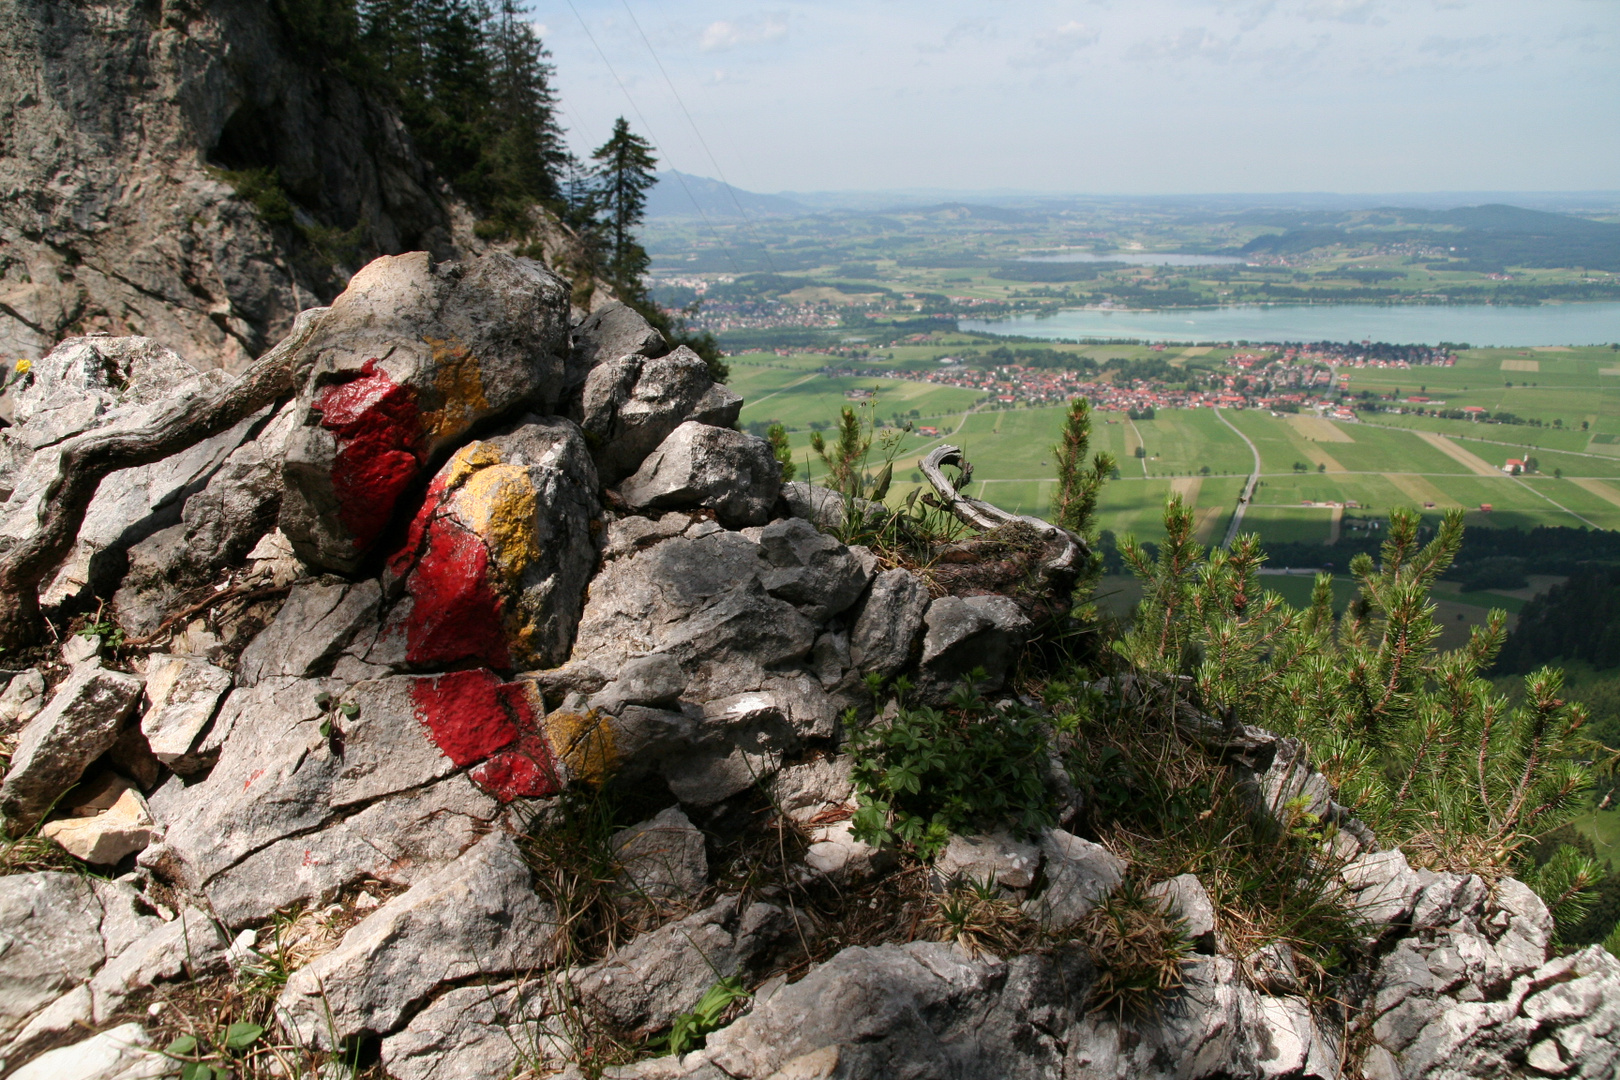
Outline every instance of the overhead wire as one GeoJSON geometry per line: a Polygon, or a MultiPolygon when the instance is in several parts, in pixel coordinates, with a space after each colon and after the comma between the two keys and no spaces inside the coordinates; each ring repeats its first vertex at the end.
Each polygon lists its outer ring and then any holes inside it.
{"type": "MultiPolygon", "coordinates": [[[[572,0],[566,1],[596,51],[626,99],[648,137],[665,161],[670,162],[669,155],[664,149],[624,83],[572,0]]],[[[671,165],[670,171],[676,178],[716,242],[724,251],[735,273],[742,274],[736,255],[715,228],[687,185],[682,174],[671,165]]]]}
{"type": "Polygon", "coordinates": [[[752,220],[738,196],[735,188],[730,184],[716,158],[649,39],[629,5],[628,0],[620,0],[623,7],[686,119],[720,181],[733,202],[755,242],[759,247],[771,272],[776,273],[774,263],[752,220]]]}

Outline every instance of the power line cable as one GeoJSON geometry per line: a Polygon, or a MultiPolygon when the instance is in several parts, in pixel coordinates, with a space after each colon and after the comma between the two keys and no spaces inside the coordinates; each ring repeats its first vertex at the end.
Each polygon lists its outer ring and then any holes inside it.
{"type": "MultiPolygon", "coordinates": [[[[617,84],[648,136],[665,160],[669,162],[669,155],[665,152],[623,81],[592,33],[572,0],[567,0],[568,5],[575,15],[585,33],[617,84]]],[[[672,167],[670,171],[677,179],[696,209],[710,233],[725,252],[736,274],[742,273],[735,255],[714,227],[686,184],[683,175],[672,167]]]]}
{"type": "Polygon", "coordinates": [[[716,173],[765,258],[772,273],[776,273],[776,269],[767,249],[746,210],[737,195],[736,189],[730,184],[708,144],[666,70],[654,48],[626,0],[620,0],[622,5],[687,120],[716,173]]]}

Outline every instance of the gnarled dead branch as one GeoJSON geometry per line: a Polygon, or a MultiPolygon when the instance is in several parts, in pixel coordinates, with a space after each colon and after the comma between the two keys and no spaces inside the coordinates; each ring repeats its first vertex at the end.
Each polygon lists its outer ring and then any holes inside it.
{"type": "Polygon", "coordinates": [[[920,470],[935,491],[944,508],[966,524],[982,531],[989,531],[1014,523],[1021,523],[1035,529],[1045,541],[1045,550],[1040,562],[1042,573],[1051,582],[1067,577],[1071,581],[1079,573],[1084,559],[1089,558],[1089,549],[1083,539],[1071,532],[1037,517],[1011,514],[986,502],[961,494],[940,469],[945,465],[963,466],[962,451],[946,443],[934,449],[921,461],[920,470]]]}
{"type": "Polygon", "coordinates": [[[300,312],[290,333],[233,381],[217,389],[177,399],[144,426],[87,432],[59,446],[58,471],[40,499],[38,530],[0,554],[0,647],[17,648],[37,642],[43,628],[38,599],[39,584],[71,551],[88,508],[102,480],[113,472],[159,461],[226,430],[257,411],[296,393],[307,371],[301,352],[327,309],[317,308],[300,312]]]}

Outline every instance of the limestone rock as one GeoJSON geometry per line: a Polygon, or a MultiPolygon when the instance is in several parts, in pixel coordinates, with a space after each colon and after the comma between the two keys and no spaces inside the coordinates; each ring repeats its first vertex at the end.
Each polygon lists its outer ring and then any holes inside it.
{"type": "Polygon", "coordinates": [[[1421,886],[1418,876],[1409,868],[1404,855],[1397,849],[1360,856],[1345,866],[1341,873],[1346,885],[1354,895],[1358,913],[1370,923],[1387,925],[1410,915],[1421,886]]]}
{"type": "Polygon", "coordinates": [[[505,434],[462,447],[438,473],[400,551],[389,562],[390,573],[403,579],[407,597],[390,633],[404,633],[405,660],[413,666],[433,668],[470,660],[503,670],[556,666],[567,657],[588,581],[598,559],[590,525],[598,513],[596,473],[580,431],[568,420],[530,417],[505,434]]]}
{"type": "Polygon", "coordinates": [[[153,837],[153,822],[144,800],[135,790],[126,790],[112,807],[95,816],[60,819],[46,822],[40,829],[41,835],[55,842],[75,857],[91,864],[106,866],[114,865],[127,856],[143,850],[153,837]]]}
{"type": "Polygon", "coordinates": [[[619,831],[610,842],[621,867],[621,884],[628,896],[657,900],[683,900],[695,896],[708,885],[708,867],[703,834],[695,828],[679,806],[666,809],[649,820],[619,831]]]}
{"type": "Polygon", "coordinates": [[[761,530],[758,542],[772,568],[763,578],[766,591],[795,605],[811,622],[819,624],[849,609],[864,591],[871,577],[867,568],[850,548],[799,519],[791,518],[770,524],[761,530]]]}
{"type": "Polygon", "coordinates": [[[413,1018],[403,1030],[382,1040],[381,1057],[386,1073],[397,1080],[506,1080],[523,1065],[560,1064],[573,1054],[574,1047],[566,1018],[548,1016],[554,992],[546,981],[482,984],[453,988],[440,995],[413,1018]]]}
{"type": "Polygon", "coordinates": [[[248,688],[267,678],[283,676],[304,677],[329,673],[337,656],[363,624],[375,621],[381,596],[380,586],[372,579],[355,584],[325,579],[304,582],[294,587],[274,619],[244,650],[237,664],[237,682],[248,688]]]}
{"type": "Polygon", "coordinates": [[[476,976],[486,979],[540,968],[553,958],[556,914],[536,896],[527,866],[511,837],[495,831],[455,861],[378,908],[347,933],[336,949],[293,974],[278,1000],[284,1026],[306,1044],[327,1047],[365,1031],[387,1035],[401,1028],[409,1014],[439,985],[476,976]]]}
{"type": "Polygon", "coordinates": [[[453,862],[496,823],[501,811],[499,802],[479,791],[465,775],[455,775],[424,787],[379,799],[361,811],[313,833],[290,836],[261,849],[212,878],[205,891],[215,913],[226,926],[236,928],[268,917],[276,910],[299,901],[323,904],[341,889],[371,879],[407,886],[453,862]]]}
{"type": "Polygon", "coordinates": [[[139,1023],[130,1022],[102,1032],[80,1042],[48,1051],[9,1075],[20,1080],[151,1080],[172,1071],[173,1061],[152,1049],[152,1040],[139,1023]]]}
{"type": "Polygon", "coordinates": [[[187,908],[178,913],[172,921],[160,923],[109,961],[90,982],[94,1022],[101,1023],[113,1014],[130,994],[161,981],[172,980],[180,976],[199,977],[221,971],[225,966],[226,941],[209,915],[195,908],[187,908]]]}
{"type": "Polygon", "coordinates": [[[87,878],[56,872],[38,872],[0,877],[0,985],[0,1039],[9,1039],[30,1016],[73,987],[88,981],[106,957],[100,927],[104,913],[87,878]]]}
{"type": "Polygon", "coordinates": [[[994,834],[973,836],[953,836],[935,859],[932,870],[936,888],[943,889],[959,885],[983,885],[1018,890],[1030,888],[1041,865],[1041,850],[1034,844],[1017,840],[1003,830],[994,834]]]}
{"type": "Polygon", "coordinates": [[[829,488],[800,481],[783,483],[780,493],[781,504],[791,516],[808,521],[823,531],[833,531],[847,526],[853,518],[870,523],[881,521],[889,513],[882,504],[864,499],[856,499],[852,505],[839,493],[829,488]]]}
{"type": "Polygon", "coordinates": [[[823,876],[840,883],[852,883],[864,880],[889,867],[893,861],[892,850],[877,847],[855,838],[850,820],[845,820],[813,827],[808,834],[809,845],[804,856],[804,865],[809,874],[823,876]]]}
{"type": "Polygon", "coordinates": [[[588,371],[601,364],[634,355],[655,359],[669,350],[661,334],[632,308],[616,300],[595,310],[573,328],[571,336],[574,361],[588,371]]]}
{"type": "Polygon", "coordinates": [[[394,519],[398,501],[437,459],[460,443],[475,424],[526,407],[554,413],[565,387],[567,343],[567,286],[537,262],[492,254],[464,263],[436,263],[426,252],[377,259],[353,276],[303,351],[313,367],[296,405],[305,423],[289,438],[280,526],[301,558],[312,565],[347,572],[355,569],[394,519]]]}
{"type": "Polygon", "coordinates": [[[737,528],[767,523],[780,486],[780,466],[765,440],[726,428],[687,420],[669,434],[643,462],[635,473],[618,488],[627,505],[636,510],[712,509],[723,525],[737,528]]]}
{"type": "Polygon", "coordinates": [[[47,705],[22,729],[0,792],[0,808],[14,834],[33,825],[60,795],[76,782],[92,762],[116,743],[122,724],[139,699],[144,682],[137,677],[92,666],[79,666],[68,676],[47,705]]]}
{"type": "Polygon", "coordinates": [[[645,1037],[668,1026],[677,1015],[692,1010],[706,991],[719,980],[743,974],[745,966],[789,929],[786,912],[772,904],[756,902],[743,906],[737,897],[727,897],[712,906],[639,937],[612,956],[568,978],[587,1010],[616,1029],[633,1037],[645,1037]]]}
{"type": "Polygon", "coordinates": [[[862,673],[875,673],[888,678],[909,666],[918,655],[925,614],[931,602],[926,585],[908,570],[894,569],[878,573],[856,619],[850,638],[850,659],[862,673]]]}
{"type": "Polygon", "coordinates": [[[1023,903],[1024,911],[1047,927],[1056,929],[1070,926],[1078,922],[1117,887],[1123,879],[1126,864],[1102,846],[1058,829],[1047,829],[1039,840],[1044,862],[1045,890],[1023,903]]]}
{"type": "Polygon", "coordinates": [[[1216,913],[1213,902],[1199,879],[1194,874],[1183,874],[1149,888],[1149,895],[1161,898],[1166,912],[1184,923],[1186,935],[1202,953],[1211,954],[1216,953],[1217,937],[1216,913]]]}
{"type": "Polygon", "coordinates": [[[158,760],[172,768],[186,758],[202,732],[213,718],[221,698],[231,688],[233,681],[231,673],[195,658],[158,654],[148,657],[145,691],[148,706],[140,725],[149,747],[158,760]]]}
{"type": "Polygon", "coordinates": [[[924,617],[926,628],[917,681],[919,697],[923,700],[942,700],[972,670],[983,669],[989,691],[999,688],[1019,656],[1032,624],[1013,601],[1000,595],[964,597],[945,596],[932,601],[924,617]]]}
{"type": "Polygon", "coordinates": [[[38,360],[12,393],[15,423],[30,445],[36,448],[55,443],[114,422],[146,415],[145,408],[163,402],[176,394],[218,384],[218,374],[208,376],[161,342],[150,337],[97,335],[66,338],[38,360]]]}
{"type": "Polygon", "coordinates": [[[768,788],[776,809],[797,821],[806,822],[828,806],[843,804],[853,796],[852,759],[846,756],[822,757],[806,763],[782,769],[769,782],[768,788]]]}
{"type": "Polygon", "coordinates": [[[685,421],[693,421],[726,429],[735,423],[743,401],[739,396],[712,380],[704,360],[682,345],[669,354],[653,358],[638,354],[600,360],[591,371],[584,386],[580,423],[591,442],[602,482],[612,486],[637,471],[649,454],[685,421]]]}
{"type": "Polygon", "coordinates": [[[45,705],[45,681],[42,673],[35,667],[12,676],[0,698],[0,735],[8,736],[34,717],[45,705]]]}

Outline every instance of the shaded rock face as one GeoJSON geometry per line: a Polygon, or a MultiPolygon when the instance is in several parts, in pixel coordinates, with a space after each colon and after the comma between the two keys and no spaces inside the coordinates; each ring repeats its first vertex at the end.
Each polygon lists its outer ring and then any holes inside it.
{"type": "Polygon", "coordinates": [[[392,520],[400,502],[434,462],[463,441],[475,425],[525,407],[555,413],[564,389],[568,331],[567,284],[534,261],[493,254],[465,264],[435,264],[427,253],[419,252],[369,263],[334,302],[305,351],[312,372],[296,403],[304,421],[288,442],[281,527],[300,556],[312,565],[350,572],[372,551],[392,520]]]}
{"type": "Polygon", "coordinates": [[[743,399],[722,385],[714,383],[703,360],[684,345],[665,355],[652,358],[639,354],[611,357],[612,348],[600,353],[584,385],[579,415],[581,426],[593,442],[593,452],[603,484],[615,484],[636,471],[644,461],[677,427],[689,420],[726,429],[736,422],[743,399]]]}
{"type": "Polygon", "coordinates": [[[447,258],[457,249],[451,211],[396,117],[331,68],[298,60],[300,44],[269,5],[247,0],[156,7],[128,0],[92,5],[23,0],[0,10],[0,79],[12,104],[0,121],[0,187],[32,194],[0,206],[0,354],[38,356],[72,328],[151,335],[201,364],[238,369],[284,334],[298,310],[333,292],[341,276],[312,258],[291,226],[269,227],[217,170],[274,170],[290,199],[320,224],[347,230],[361,225],[363,249],[391,253],[420,247],[447,258]]]}

